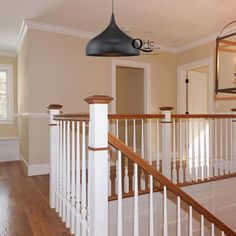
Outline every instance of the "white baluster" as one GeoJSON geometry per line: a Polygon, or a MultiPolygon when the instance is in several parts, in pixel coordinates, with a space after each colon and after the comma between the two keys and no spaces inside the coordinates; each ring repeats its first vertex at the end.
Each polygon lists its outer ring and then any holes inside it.
{"type": "Polygon", "coordinates": [[[80,123],[78,120],[76,123],[76,236],[80,236],[81,234],[81,212],[80,214],[81,208],[81,180],[80,176],[81,172],[80,163],[80,150],[81,152],[80,145],[80,123]]]}
{"type": "Polygon", "coordinates": [[[201,150],[201,119],[199,119],[198,124],[198,160],[197,177],[198,179],[202,179],[202,170],[201,157],[201,153],[202,155],[201,150]]]}
{"type": "Polygon", "coordinates": [[[150,193],[149,197],[150,203],[149,214],[150,212],[149,217],[149,236],[154,236],[154,218],[153,207],[154,209],[153,200],[153,176],[150,175],[149,178],[150,184],[150,188],[149,186],[150,192],[148,193],[150,193]]]}
{"type": "Polygon", "coordinates": [[[213,148],[213,142],[214,144],[213,135],[213,126],[212,119],[209,119],[209,173],[208,177],[212,178],[214,173],[213,174],[214,169],[213,166],[214,168],[214,163],[213,148]]]}
{"type": "MultiPolygon", "coordinates": [[[[125,171],[124,175],[125,173],[124,180],[124,192],[127,193],[129,192],[129,183],[128,168],[128,161],[126,157],[125,159],[125,169],[124,173],[125,171]]],[[[125,119],[125,145],[128,146],[128,128],[127,119],[125,119]]]]}
{"type": "Polygon", "coordinates": [[[112,194],[111,190],[112,186],[111,177],[111,160],[109,157],[108,170],[108,196],[111,196],[112,194]]]}
{"type": "Polygon", "coordinates": [[[223,119],[220,119],[220,175],[223,175],[224,174],[224,170],[223,166],[224,168],[223,159],[223,119]]]}
{"type": "Polygon", "coordinates": [[[163,203],[164,207],[164,225],[163,236],[168,236],[168,223],[167,208],[167,189],[165,185],[164,188],[164,205],[163,203]]]}
{"type": "Polygon", "coordinates": [[[201,215],[201,236],[204,236],[204,217],[205,216],[201,215]]]}
{"type": "Polygon", "coordinates": [[[234,173],[234,168],[233,153],[233,119],[230,119],[230,172],[231,174],[234,173]]]}
{"type": "Polygon", "coordinates": [[[195,182],[196,178],[196,172],[195,157],[195,134],[194,129],[195,131],[194,123],[194,119],[192,122],[192,178],[195,182]]]}
{"type": "Polygon", "coordinates": [[[118,172],[118,213],[117,220],[118,218],[117,227],[117,236],[122,236],[123,234],[123,224],[122,207],[122,166],[121,153],[122,152],[118,151],[118,166],[117,164],[118,172]]]}
{"type": "MultiPolygon", "coordinates": [[[[115,193],[118,194],[118,163],[116,160],[116,166],[115,164],[116,169],[116,173],[115,184],[115,193]]],[[[116,138],[119,138],[119,121],[120,120],[116,119],[116,138]]]]}
{"type": "Polygon", "coordinates": [[[214,128],[215,126],[214,132],[215,130],[214,134],[215,138],[214,144],[215,148],[214,158],[215,156],[214,165],[214,176],[218,176],[219,174],[219,167],[218,162],[219,164],[218,157],[218,120],[217,117],[214,121],[214,128]]]}
{"type": "Polygon", "coordinates": [[[68,229],[70,225],[71,207],[71,185],[70,187],[71,181],[71,156],[70,135],[70,123],[71,122],[67,121],[67,157],[66,155],[67,163],[67,170],[66,176],[67,174],[66,191],[66,202],[67,207],[66,216],[66,226],[68,229]]]}
{"type": "Polygon", "coordinates": [[[223,231],[221,231],[221,236],[224,236],[225,235],[223,231]]]}
{"type": "Polygon", "coordinates": [[[186,162],[185,177],[186,182],[187,181],[191,181],[191,175],[189,165],[189,122],[187,118],[185,121],[185,128],[186,126],[185,132],[186,130],[185,135],[185,146],[186,162]]]}
{"type": "Polygon", "coordinates": [[[192,236],[193,235],[193,231],[192,218],[192,206],[189,206],[189,236],[192,236]]]}
{"type": "MultiPolygon", "coordinates": [[[[232,121],[232,154],[233,166],[232,164],[233,168],[233,172],[236,172],[236,147],[235,143],[236,135],[236,118],[233,118],[232,121]]],[[[231,109],[231,110],[235,116],[236,113],[236,109],[231,109]]]]}
{"type": "Polygon", "coordinates": [[[72,121],[72,131],[71,148],[71,209],[71,228],[71,234],[74,234],[75,232],[75,215],[76,211],[75,206],[75,123],[76,122],[72,121]]]}
{"type": "MultiPolygon", "coordinates": [[[[138,200],[138,166],[135,162],[134,167],[134,227],[133,231],[134,230],[133,234],[134,236],[138,236],[139,234],[139,217],[138,200]]],[[[133,151],[136,152],[136,123],[134,118],[133,121],[133,151]]]]}
{"type": "Polygon", "coordinates": [[[172,178],[172,182],[176,184],[177,182],[177,177],[176,162],[176,130],[175,123],[175,119],[173,119],[173,163],[172,178]]]}
{"type": "MultiPolygon", "coordinates": [[[[207,169],[208,164],[207,157],[207,121],[206,118],[203,122],[203,130],[204,146],[204,156],[203,171],[203,179],[208,177],[208,172],[207,174],[208,167],[207,169]]],[[[210,143],[210,140],[209,141],[210,143]]]]}
{"type": "Polygon", "coordinates": [[[180,164],[179,171],[179,182],[182,183],[184,182],[183,175],[183,162],[182,164],[183,160],[183,130],[182,119],[180,119],[179,122],[179,133],[180,137],[179,141],[180,139],[179,148],[179,160],[180,164]]]}
{"type": "Polygon", "coordinates": [[[180,204],[181,206],[181,201],[179,196],[177,196],[177,236],[181,236],[181,208],[180,204]]]}
{"type": "Polygon", "coordinates": [[[86,220],[87,214],[87,194],[86,177],[86,151],[85,134],[85,123],[83,120],[82,125],[82,181],[81,194],[82,192],[81,201],[81,215],[82,231],[81,235],[84,236],[86,236],[87,224],[86,220]]]}
{"type": "Polygon", "coordinates": [[[214,230],[215,232],[214,228],[214,224],[212,222],[211,227],[211,236],[215,236],[215,233],[214,230]]]}
{"type": "MultiPolygon", "coordinates": [[[[144,121],[145,120],[141,119],[141,156],[144,160],[145,159],[144,156],[144,121]]],[[[140,181],[140,186],[141,190],[145,190],[146,185],[145,182],[145,175],[143,171],[144,170],[140,170],[141,172],[140,179],[141,183],[140,181]]],[[[150,160],[151,146],[151,139],[149,139],[149,158],[150,160]]],[[[151,124],[149,121],[149,135],[151,132],[151,124]]]]}
{"type": "Polygon", "coordinates": [[[66,121],[63,121],[63,161],[62,165],[63,171],[62,175],[63,185],[63,200],[62,215],[62,219],[64,223],[66,219],[66,176],[67,178],[66,173],[66,143],[66,121]]]}
{"type": "Polygon", "coordinates": [[[225,174],[229,174],[229,168],[228,163],[229,165],[228,160],[228,120],[226,117],[225,122],[225,160],[224,164],[225,174]]]}
{"type": "Polygon", "coordinates": [[[157,119],[156,122],[156,167],[159,172],[160,170],[160,145],[159,130],[159,119],[157,119]]]}
{"type": "Polygon", "coordinates": [[[56,210],[58,210],[59,215],[61,218],[62,214],[62,181],[61,183],[62,175],[62,156],[63,154],[62,149],[62,131],[63,133],[62,121],[59,121],[59,130],[60,128],[59,135],[59,152],[58,169],[57,178],[58,182],[57,186],[58,196],[58,201],[56,203],[56,210]]]}
{"type": "Polygon", "coordinates": [[[174,108],[170,107],[162,107],[159,109],[163,112],[161,113],[165,116],[162,119],[162,174],[166,176],[167,178],[171,180],[171,156],[172,148],[171,141],[172,143],[171,132],[171,110],[174,108]]]}

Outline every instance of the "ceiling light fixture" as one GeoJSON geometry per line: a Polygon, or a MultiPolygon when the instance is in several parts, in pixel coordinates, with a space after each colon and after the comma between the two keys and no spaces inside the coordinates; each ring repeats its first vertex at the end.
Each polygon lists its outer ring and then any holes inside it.
{"type": "Polygon", "coordinates": [[[140,50],[134,47],[133,45],[134,39],[133,39],[122,31],[118,26],[115,21],[114,10],[114,4],[113,0],[112,1],[112,12],[110,24],[108,26],[105,30],[94,38],[89,41],[86,47],[86,55],[89,56],[113,57],[128,56],[136,56],[140,55],[140,50]]]}

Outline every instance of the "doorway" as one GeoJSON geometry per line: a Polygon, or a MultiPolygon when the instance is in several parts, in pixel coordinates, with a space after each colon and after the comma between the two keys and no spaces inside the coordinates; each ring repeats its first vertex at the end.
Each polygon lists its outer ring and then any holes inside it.
{"type": "Polygon", "coordinates": [[[114,59],[112,62],[112,96],[114,100],[111,105],[112,107],[112,113],[144,113],[149,113],[150,109],[151,88],[150,87],[150,64],[146,63],[137,62],[133,61],[119,60],[114,59]],[[129,103],[127,107],[121,106],[124,101],[129,103]],[[133,108],[129,106],[136,104],[133,108]]]}
{"type": "Polygon", "coordinates": [[[135,68],[131,67],[117,66],[116,69],[116,113],[121,114],[142,114],[145,112],[144,109],[144,69],[142,68],[135,68]]]}
{"type": "Polygon", "coordinates": [[[178,96],[177,107],[178,113],[182,114],[188,112],[191,114],[204,114],[213,112],[213,93],[214,95],[213,86],[213,58],[208,58],[202,60],[196,61],[192,63],[183,65],[178,67],[178,85],[177,92],[178,96]],[[187,86],[186,79],[190,80],[189,81],[187,86]]]}

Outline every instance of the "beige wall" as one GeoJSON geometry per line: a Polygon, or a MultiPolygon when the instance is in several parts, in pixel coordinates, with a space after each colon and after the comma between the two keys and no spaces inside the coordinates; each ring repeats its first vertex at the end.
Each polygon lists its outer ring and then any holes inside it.
{"type": "MultiPolygon", "coordinates": [[[[178,65],[188,64],[189,63],[206,58],[213,57],[215,63],[215,42],[213,42],[206,44],[189,50],[179,53],[177,56],[178,65]]],[[[228,101],[222,100],[218,100],[214,102],[214,105],[213,110],[220,113],[229,112],[231,108],[236,107],[236,100],[226,100],[228,101]]],[[[215,78],[215,70],[214,73],[214,80],[215,78]]],[[[224,96],[228,96],[227,94],[225,95],[224,93],[224,96]]]]}
{"type": "MultiPolygon", "coordinates": [[[[19,107],[22,112],[45,112],[47,103],[59,103],[64,105],[63,111],[67,112],[83,112],[88,111],[88,106],[84,101],[85,97],[96,94],[104,94],[111,95],[111,63],[111,58],[86,57],[84,53],[87,40],[74,37],[34,30],[29,29],[23,47],[20,52],[19,57],[19,80],[23,83],[20,88],[19,99],[19,107]],[[24,87],[26,90],[26,97],[24,94],[24,87]]],[[[166,54],[151,56],[144,56],[129,58],[119,58],[126,60],[134,60],[149,63],[151,67],[151,97],[150,112],[158,112],[158,108],[163,105],[170,105],[176,107],[176,55],[166,54]]],[[[25,121],[21,123],[21,137],[23,136],[25,141],[22,142],[21,150],[29,150],[24,154],[29,156],[28,160],[30,164],[38,164],[48,162],[48,129],[46,119],[42,118],[41,119],[31,118],[28,123],[25,121]],[[24,142],[31,143],[28,147],[24,142]],[[23,131],[23,125],[27,127],[23,131]]]]}
{"type": "MultiPolygon", "coordinates": [[[[12,66],[13,68],[13,95],[14,101],[13,106],[14,106],[13,110],[13,114],[16,113],[17,113],[17,58],[15,57],[10,57],[0,56],[0,64],[7,64],[12,66]]],[[[18,135],[18,131],[17,120],[15,117],[14,120],[12,124],[0,124],[0,137],[17,137],[18,135]]]]}

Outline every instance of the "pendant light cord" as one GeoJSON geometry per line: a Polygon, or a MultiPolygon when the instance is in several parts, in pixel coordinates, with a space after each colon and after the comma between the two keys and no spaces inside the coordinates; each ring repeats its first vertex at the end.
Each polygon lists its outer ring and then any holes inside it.
{"type": "Polygon", "coordinates": [[[112,0],[112,13],[114,13],[114,0],[112,0]]]}

